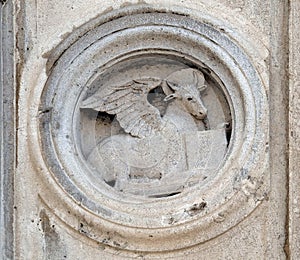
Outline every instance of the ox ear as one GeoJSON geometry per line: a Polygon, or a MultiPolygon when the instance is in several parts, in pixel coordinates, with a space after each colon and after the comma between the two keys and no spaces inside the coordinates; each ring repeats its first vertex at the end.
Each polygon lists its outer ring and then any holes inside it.
{"type": "Polygon", "coordinates": [[[175,98],[176,98],[180,97],[176,94],[178,93],[174,93],[167,95],[164,99],[165,102],[169,101],[175,98]]]}
{"type": "Polygon", "coordinates": [[[198,90],[201,92],[202,92],[207,89],[207,85],[200,85],[202,86],[198,86],[198,90]]]}

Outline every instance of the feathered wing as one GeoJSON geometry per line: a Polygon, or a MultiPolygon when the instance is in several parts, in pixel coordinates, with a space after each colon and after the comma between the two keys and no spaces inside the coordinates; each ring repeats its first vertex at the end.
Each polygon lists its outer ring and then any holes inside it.
{"type": "Polygon", "coordinates": [[[92,96],[83,101],[81,108],[90,108],[99,111],[106,112],[109,114],[115,114],[120,125],[126,133],[129,133],[133,136],[141,137],[146,137],[153,133],[157,129],[159,129],[162,123],[159,110],[150,104],[147,99],[148,92],[161,84],[161,80],[155,79],[145,79],[143,80],[135,80],[121,86],[115,86],[108,88],[102,88],[92,96]]]}

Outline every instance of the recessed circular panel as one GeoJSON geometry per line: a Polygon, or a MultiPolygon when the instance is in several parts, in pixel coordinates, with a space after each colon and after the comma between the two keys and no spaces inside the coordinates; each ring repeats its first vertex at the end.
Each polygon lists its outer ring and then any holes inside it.
{"type": "MultiPolygon", "coordinates": [[[[158,50],[147,54],[133,54],[131,58],[125,58],[99,74],[84,90],[81,95],[80,116],[77,120],[80,137],[78,148],[90,167],[93,174],[90,178],[94,184],[104,182],[119,192],[122,197],[126,194],[139,195],[141,199],[150,198],[160,198],[176,195],[193,184],[202,183],[213,176],[221,166],[230,142],[231,130],[231,123],[230,110],[221,88],[210,74],[206,74],[191,61],[165,51],[160,55],[158,50]],[[172,80],[180,86],[177,90],[173,90],[168,84],[172,84],[172,80]],[[208,115],[198,116],[201,110],[208,115]],[[177,96],[166,100],[169,94],[177,96]],[[197,82],[199,74],[202,78],[197,82]]],[[[99,190],[103,185],[99,184],[99,190]]]]}

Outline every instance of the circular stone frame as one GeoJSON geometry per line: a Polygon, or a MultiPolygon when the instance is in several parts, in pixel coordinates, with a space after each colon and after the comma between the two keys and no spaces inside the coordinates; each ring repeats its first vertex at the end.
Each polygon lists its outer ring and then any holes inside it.
{"type": "Polygon", "coordinates": [[[48,77],[41,98],[39,110],[40,125],[39,132],[42,154],[51,176],[67,196],[59,198],[61,206],[53,209],[63,222],[74,228],[73,221],[67,213],[57,212],[69,208],[79,219],[86,219],[88,215],[89,221],[86,225],[90,227],[89,237],[97,242],[107,244],[114,248],[145,252],[169,251],[181,249],[202,243],[221,234],[240,222],[259,205],[268,189],[266,182],[268,155],[268,105],[265,87],[256,68],[243,48],[237,44],[238,39],[232,39],[222,30],[205,20],[189,18],[189,16],[143,5],[129,7],[104,14],[71,33],[50,55],[47,65],[48,77]],[[78,120],[81,93],[102,71],[119,61],[140,55],[152,53],[170,55],[183,58],[215,75],[219,79],[232,113],[233,129],[229,148],[223,165],[215,177],[207,182],[204,186],[195,185],[175,196],[159,199],[133,200],[132,196],[118,194],[105,184],[99,189],[84,174],[90,170],[78,149],[76,127],[78,120]],[[116,237],[114,241],[107,239],[107,234],[112,234],[116,237]]]}

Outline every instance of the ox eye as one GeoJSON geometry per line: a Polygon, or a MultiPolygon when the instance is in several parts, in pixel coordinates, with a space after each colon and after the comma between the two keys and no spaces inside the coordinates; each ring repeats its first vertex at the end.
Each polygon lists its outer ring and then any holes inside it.
{"type": "Polygon", "coordinates": [[[192,97],[188,97],[187,99],[188,101],[192,101],[194,99],[192,97]]]}

